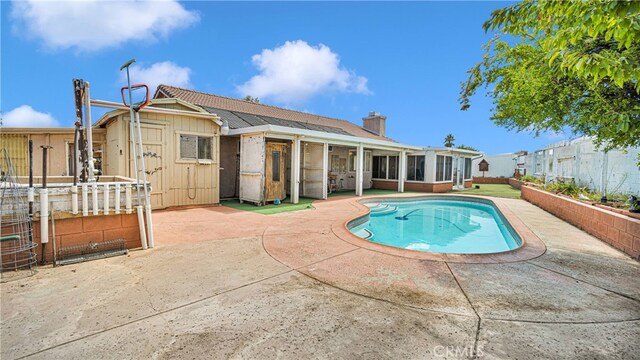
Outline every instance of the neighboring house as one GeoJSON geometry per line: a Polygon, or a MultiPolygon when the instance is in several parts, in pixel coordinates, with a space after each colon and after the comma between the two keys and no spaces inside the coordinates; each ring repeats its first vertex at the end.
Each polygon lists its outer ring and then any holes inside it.
{"type": "Polygon", "coordinates": [[[360,197],[364,189],[375,188],[439,192],[471,186],[471,157],[479,154],[472,151],[446,148],[434,149],[401,144],[385,137],[386,117],[374,111],[364,118],[362,127],[345,120],[326,117],[164,85],[159,85],[154,99],[176,98],[200,107],[208,112],[215,114],[229,127],[228,135],[221,137],[220,152],[221,163],[220,182],[220,198],[234,198],[259,204],[287,198],[296,204],[301,196],[320,199],[326,199],[330,190],[352,190],[360,197]]]}
{"type": "MultiPolygon", "coordinates": [[[[47,176],[70,176],[73,166],[74,138],[74,128],[9,128],[3,127],[0,131],[0,148],[6,149],[11,156],[13,168],[17,176],[28,176],[29,165],[28,160],[28,141],[33,140],[33,170],[34,176],[42,176],[42,146],[49,146],[47,164],[47,176]]],[[[100,129],[93,129],[93,145],[96,168],[101,174],[103,164],[106,160],[105,147],[105,131],[100,129]]],[[[1,172],[7,169],[0,169],[1,172]]]]}
{"type": "Polygon", "coordinates": [[[592,138],[585,137],[553,143],[530,153],[523,151],[513,153],[489,155],[474,159],[473,164],[473,177],[511,177],[517,172],[523,175],[532,175],[546,182],[566,181],[572,182],[598,192],[610,194],[627,194],[640,195],[640,169],[637,162],[640,151],[639,147],[620,150],[611,150],[606,152],[596,147],[592,138]],[[483,159],[489,163],[489,171],[480,171],[479,164],[483,159]]]}

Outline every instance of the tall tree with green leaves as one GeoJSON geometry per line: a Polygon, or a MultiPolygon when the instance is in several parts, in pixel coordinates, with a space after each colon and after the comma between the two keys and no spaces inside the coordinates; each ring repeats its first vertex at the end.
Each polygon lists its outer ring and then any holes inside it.
{"type": "Polygon", "coordinates": [[[249,95],[248,95],[243,98],[244,102],[245,101],[256,103],[260,103],[260,99],[256,97],[253,97],[249,95]]]}
{"type": "Polygon", "coordinates": [[[444,146],[447,147],[453,147],[454,145],[455,138],[454,138],[453,134],[447,134],[444,140],[444,146]]]}
{"type": "Polygon", "coordinates": [[[576,134],[593,136],[597,144],[607,149],[640,146],[640,2],[597,0],[541,1],[525,0],[517,4],[494,11],[484,26],[485,31],[495,31],[495,35],[485,46],[485,54],[481,62],[469,70],[469,78],[462,85],[460,102],[463,110],[469,109],[471,97],[483,86],[489,87],[488,96],[493,99],[492,119],[496,124],[519,131],[530,131],[537,135],[542,132],[569,129],[576,134]]]}

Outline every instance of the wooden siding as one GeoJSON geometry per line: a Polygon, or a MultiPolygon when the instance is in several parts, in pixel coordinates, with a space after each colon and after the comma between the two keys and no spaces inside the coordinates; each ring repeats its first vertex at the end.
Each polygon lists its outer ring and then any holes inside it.
{"type": "MultiPolygon", "coordinates": [[[[176,206],[214,204],[219,202],[219,126],[211,120],[179,115],[148,113],[142,112],[140,117],[147,175],[152,187],[152,207],[157,208],[176,206]],[[200,161],[180,158],[180,134],[195,135],[212,138],[212,161],[200,161]]],[[[107,126],[108,138],[115,139],[117,135],[111,135],[112,131],[118,134],[117,138],[122,140],[114,140],[109,147],[109,153],[116,154],[120,159],[116,161],[112,159],[115,169],[117,164],[126,164],[119,175],[135,178],[135,171],[131,146],[125,146],[125,150],[120,155],[120,149],[114,149],[112,145],[119,144],[131,144],[129,127],[130,123],[128,113],[120,116],[115,121],[122,124],[118,126],[112,123],[107,126]]]]}

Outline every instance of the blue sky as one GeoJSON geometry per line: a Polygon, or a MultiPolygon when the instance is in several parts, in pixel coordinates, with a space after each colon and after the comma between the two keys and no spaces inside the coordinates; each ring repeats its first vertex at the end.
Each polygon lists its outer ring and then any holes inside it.
{"type": "MultiPolygon", "coordinates": [[[[482,58],[482,44],[491,38],[480,27],[493,10],[509,4],[500,2],[356,2],[255,3],[251,2],[65,2],[49,3],[21,1],[1,3],[2,15],[1,104],[5,125],[71,126],[73,122],[73,99],[71,79],[81,78],[91,82],[93,98],[119,101],[119,87],[125,85],[119,65],[132,58],[138,59],[132,71],[132,82],[165,83],[230,97],[257,96],[263,103],[346,119],[359,124],[368,111],[377,111],[387,116],[387,134],[395,140],[414,145],[441,146],[447,133],[453,133],[457,143],[473,146],[489,154],[534,149],[563,138],[555,133],[535,138],[527,133],[515,133],[496,126],[489,120],[491,104],[483,94],[474,97],[470,111],[460,111],[458,102],[460,82],[466,79],[466,71],[482,58]]],[[[94,108],[94,122],[102,112],[94,108]]]]}

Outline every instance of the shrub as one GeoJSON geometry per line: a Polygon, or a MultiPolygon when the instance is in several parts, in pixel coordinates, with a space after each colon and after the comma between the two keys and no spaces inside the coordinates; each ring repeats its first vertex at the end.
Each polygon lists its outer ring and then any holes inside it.
{"type": "Polygon", "coordinates": [[[524,175],[526,176],[522,176],[519,180],[523,181],[524,182],[535,183],[540,184],[544,182],[540,179],[531,175],[524,175]]]}

